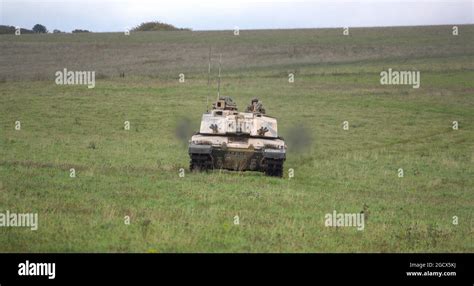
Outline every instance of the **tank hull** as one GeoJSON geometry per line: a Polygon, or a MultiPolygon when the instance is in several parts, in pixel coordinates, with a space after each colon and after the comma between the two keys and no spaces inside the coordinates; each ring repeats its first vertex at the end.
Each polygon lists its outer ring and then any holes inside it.
{"type": "Polygon", "coordinates": [[[236,136],[232,135],[224,136],[213,136],[198,134],[193,136],[189,146],[189,154],[191,159],[190,166],[190,170],[197,171],[216,169],[223,169],[237,171],[256,171],[263,172],[267,175],[281,177],[283,174],[283,164],[286,158],[286,151],[284,141],[278,138],[257,138],[245,136],[236,136]]]}

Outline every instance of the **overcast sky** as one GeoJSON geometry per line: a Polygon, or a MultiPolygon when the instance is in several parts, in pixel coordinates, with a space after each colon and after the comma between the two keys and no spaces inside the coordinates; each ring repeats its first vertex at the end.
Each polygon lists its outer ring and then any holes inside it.
{"type": "Polygon", "coordinates": [[[180,27],[202,30],[245,29],[294,28],[385,26],[455,24],[473,24],[474,5],[472,0],[449,0],[445,1],[423,0],[414,1],[400,0],[396,1],[382,0],[361,0],[357,1],[345,0],[319,1],[315,0],[289,1],[270,1],[266,0],[254,1],[243,0],[199,1],[184,0],[162,1],[140,0],[49,0],[44,1],[32,0],[0,0],[0,24],[29,28],[38,23],[45,25],[49,30],[57,29],[68,31],[78,28],[98,32],[119,31],[136,26],[142,22],[159,20],[180,27]]]}

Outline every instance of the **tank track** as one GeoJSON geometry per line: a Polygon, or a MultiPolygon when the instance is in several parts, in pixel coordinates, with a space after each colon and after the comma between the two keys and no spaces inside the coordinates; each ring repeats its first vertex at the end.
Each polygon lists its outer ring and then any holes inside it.
{"type": "MultiPolygon", "coordinates": [[[[192,171],[200,172],[203,171],[208,171],[214,169],[214,165],[212,159],[212,157],[208,154],[191,154],[190,169],[192,171]]],[[[283,166],[284,160],[280,159],[276,159],[266,158],[264,167],[265,166],[263,170],[266,176],[279,177],[281,178],[283,175],[283,166]]]]}
{"type": "Polygon", "coordinates": [[[269,176],[280,177],[280,179],[283,175],[283,164],[284,160],[280,159],[272,159],[266,158],[268,159],[265,159],[266,164],[265,171],[265,175],[269,176]]]}
{"type": "Polygon", "coordinates": [[[213,169],[213,165],[211,156],[207,154],[191,154],[190,169],[192,171],[206,171],[211,170],[213,169]]]}

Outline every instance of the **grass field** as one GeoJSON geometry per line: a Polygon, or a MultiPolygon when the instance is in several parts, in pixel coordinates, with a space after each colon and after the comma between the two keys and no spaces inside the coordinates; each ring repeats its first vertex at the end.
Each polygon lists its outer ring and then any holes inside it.
{"type": "Polygon", "coordinates": [[[0,212],[36,212],[39,217],[39,229],[0,227],[0,252],[473,252],[474,167],[474,26],[460,26],[460,36],[452,36],[449,26],[351,29],[350,36],[342,36],[342,29],[243,31],[235,37],[231,31],[201,32],[146,32],[124,36],[118,33],[98,34],[0,36],[0,212]],[[213,49],[214,61],[221,52],[223,59],[222,94],[231,96],[242,109],[255,95],[262,100],[269,114],[278,117],[280,134],[287,138],[289,147],[284,179],[268,178],[259,173],[217,171],[202,174],[188,173],[187,143],[176,137],[176,127],[187,118],[196,131],[206,104],[207,86],[207,58],[209,46],[213,49]],[[57,86],[54,81],[54,72],[64,68],[71,70],[95,70],[97,77],[95,89],[84,86],[57,86]],[[421,87],[380,85],[380,72],[388,69],[421,71],[421,87]],[[351,213],[365,212],[365,228],[360,232],[353,227],[325,228],[324,215],[333,211],[351,213]],[[304,130],[310,138],[302,148],[291,148],[300,142],[292,130],[304,130]],[[185,83],[178,83],[178,73],[185,73],[185,83]],[[289,72],[295,73],[295,83],[288,83],[289,72]],[[186,168],[185,178],[179,177],[179,168],[186,168]],[[130,121],[131,130],[124,130],[124,121],[130,121]],[[453,121],[459,121],[459,130],[452,130],[453,121]],[[70,178],[70,168],[76,169],[76,178],[70,178]],[[294,178],[288,178],[288,168],[294,169],[294,178]],[[21,121],[21,130],[15,130],[15,121],[21,121]],[[343,121],[349,121],[349,130],[343,130],[343,121]],[[403,168],[404,176],[398,177],[398,168],[403,168]],[[453,216],[458,216],[459,224],[453,224],[453,216]],[[125,215],[130,217],[130,225],[124,222],[125,215]],[[233,224],[237,214],[241,224],[233,224]]]}

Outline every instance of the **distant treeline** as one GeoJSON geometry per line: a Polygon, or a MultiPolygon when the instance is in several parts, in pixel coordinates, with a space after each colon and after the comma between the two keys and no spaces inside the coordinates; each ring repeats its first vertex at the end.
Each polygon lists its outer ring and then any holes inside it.
{"type": "Polygon", "coordinates": [[[90,31],[88,30],[76,29],[71,32],[73,33],[90,33],[90,31]]]}
{"type": "MultiPolygon", "coordinates": [[[[0,34],[14,34],[16,29],[14,26],[12,26],[0,25],[0,34]]],[[[20,28],[21,35],[22,34],[28,34],[35,33],[31,30],[25,29],[24,28],[20,28]]]]}
{"type": "MultiPolygon", "coordinates": [[[[20,28],[20,34],[45,33],[49,32],[45,26],[40,24],[36,24],[30,31],[30,29],[20,28]]],[[[1,25],[0,26],[0,34],[15,34],[17,28],[13,26],[1,25]]],[[[61,31],[54,28],[53,33],[65,33],[61,31]]],[[[74,30],[73,33],[86,31],[88,30],[74,30]]]]}
{"type": "MultiPolygon", "coordinates": [[[[145,22],[135,27],[131,30],[132,32],[145,31],[191,31],[187,28],[178,28],[172,25],[164,23],[157,21],[152,22],[145,22]]],[[[49,32],[45,26],[40,24],[36,24],[30,31],[30,29],[20,28],[20,33],[22,34],[45,33],[49,32]]],[[[16,28],[17,27],[5,25],[0,25],[0,34],[15,34],[16,28]]],[[[71,33],[88,33],[92,31],[80,29],[74,29],[71,33]]],[[[57,29],[55,29],[51,32],[56,33],[66,33],[57,29]]]]}
{"type": "Polygon", "coordinates": [[[130,31],[136,31],[134,32],[141,31],[173,31],[184,30],[188,31],[191,29],[185,28],[178,28],[172,25],[164,23],[157,21],[153,22],[145,22],[134,28],[130,31]]]}

